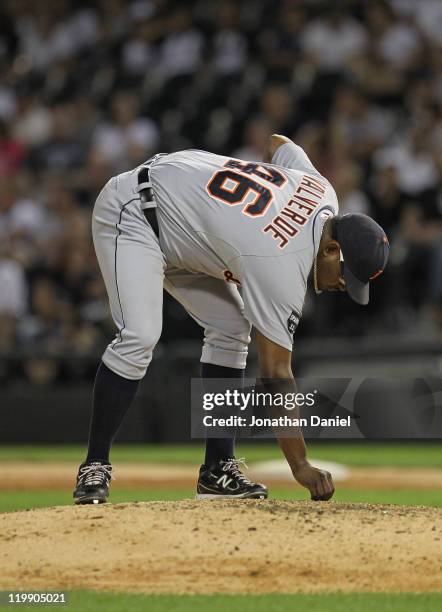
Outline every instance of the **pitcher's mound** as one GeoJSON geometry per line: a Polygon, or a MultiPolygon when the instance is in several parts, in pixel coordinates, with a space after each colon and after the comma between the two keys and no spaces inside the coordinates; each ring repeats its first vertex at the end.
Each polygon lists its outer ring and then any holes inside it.
{"type": "Polygon", "coordinates": [[[183,593],[244,593],[341,591],[436,591],[442,589],[442,510],[434,508],[353,504],[274,501],[187,501],[159,502],[39,509],[0,515],[1,566],[0,589],[60,589],[89,588],[102,590],[183,593]]]}

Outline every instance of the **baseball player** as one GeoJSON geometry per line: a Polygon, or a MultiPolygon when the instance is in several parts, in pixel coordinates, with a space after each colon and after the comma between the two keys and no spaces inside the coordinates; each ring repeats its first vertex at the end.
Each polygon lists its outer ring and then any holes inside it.
{"type": "MultiPolygon", "coordinates": [[[[371,218],[356,213],[338,217],[338,203],[333,187],[315,168],[304,151],[285,136],[272,135],[263,162],[247,162],[195,149],[156,155],[133,170],[112,178],[101,191],[94,207],[92,225],[94,245],[109,298],[112,316],[118,331],[105,350],[96,377],[87,457],[79,468],[74,496],[75,504],[106,502],[113,470],[109,460],[110,447],[152,359],[153,351],[161,333],[163,288],[171,294],[204,329],[201,363],[202,378],[243,378],[252,324],[256,331],[260,370],[263,379],[294,381],[291,366],[292,336],[300,319],[310,271],[316,291],[346,291],[357,303],[368,304],[369,282],[382,272],[388,259],[388,241],[382,229],[371,218]]],[[[267,487],[250,481],[240,470],[242,461],[235,458],[233,438],[206,440],[206,452],[197,483],[197,498],[267,498],[267,487]]],[[[330,473],[309,465],[302,435],[278,440],[296,480],[310,491],[312,499],[328,500],[335,491],[330,473]]]]}

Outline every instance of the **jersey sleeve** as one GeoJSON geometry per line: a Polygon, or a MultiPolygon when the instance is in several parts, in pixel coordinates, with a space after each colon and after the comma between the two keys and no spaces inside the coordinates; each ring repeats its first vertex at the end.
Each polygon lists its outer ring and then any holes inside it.
{"type": "Polygon", "coordinates": [[[272,158],[272,163],[284,167],[307,172],[310,173],[321,176],[308,157],[304,150],[299,146],[291,142],[279,146],[272,158]]]}
{"type": "Polygon", "coordinates": [[[241,292],[244,305],[244,314],[251,324],[267,338],[279,345],[291,351],[293,342],[293,336],[301,316],[307,285],[307,276],[293,258],[288,256],[274,257],[242,256],[242,267],[241,292]]]}

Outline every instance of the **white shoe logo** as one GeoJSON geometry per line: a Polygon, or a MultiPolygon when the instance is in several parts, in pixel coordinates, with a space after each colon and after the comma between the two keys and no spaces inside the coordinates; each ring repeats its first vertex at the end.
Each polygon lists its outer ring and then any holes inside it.
{"type": "Polygon", "coordinates": [[[228,475],[227,474],[223,474],[216,482],[216,483],[224,488],[227,488],[230,483],[231,483],[233,479],[228,477],[228,475]]]}

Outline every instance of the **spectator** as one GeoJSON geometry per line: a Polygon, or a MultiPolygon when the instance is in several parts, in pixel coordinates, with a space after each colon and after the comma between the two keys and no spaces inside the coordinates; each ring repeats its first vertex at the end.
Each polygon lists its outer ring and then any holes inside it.
{"type": "Polygon", "coordinates": [[[292,79],[297,66],[297,61],[302,60],[301,49],[301,41],[303,36],[305,23],[305,12],[301,6],[283,6],[278,13],[277,22],[270,27],[265,28],[260,37],[260,44],[263,61],[267,68],[269,78],[283,82],[290,83],[292,79]]]}
{"type": "Polygon", "coordinates": [[[26,146],[32,147],[36,147],[49,140],[52,129],[52,118],[50,109],[39,102],[35,94],[26,93],[18,96],[17,101],[17,108],[15,120],[13,127],[13,133],[16,138],[26,146]]]}
{"type": "Polygon", "coordinates": [[[19,320],[23,317],[26,311],[27,297],[27,285],[23,267],[20,263],[9,256],[4,244],[3,243],[0,254],[0,352],[13,348],[15,339],[16,328],[19,320]]]}
{"type": "Polygon", "coordinates": [[[132,37],[124,43],[122,50],[122,67],[125,72],[135,77],[143,77],[152,70],[152,66],[154,66],[156,61],[156,53],[153,44],[153,40],[155,37],[155,27],[148,21],[141,21],[134,29],[134,33],[132,37]]]}
{"type": "Polygon", "coordinates": [[[63,348],[66,337],[66,325],[68,320],[71,315],[71,309],[69,305],[62,302],[58,293],[57,288],[53,280],[48,277],[43,277],[35,281],[32,293],[31,310],[29,314],[22,319],[20,327],[20,338],[24,343],[46,349],[50,352],[58,349],[63,348]]]}
{"type": "Polygon", "coordinates": [[[236,75],[242,71],[247,60],[248,45],[247,40],[240,30],[238,11],[234,3],[228,2],[222,2],[217,7],[217,14],[216,19],[217,29],[214,35],[213,42],[214,52],[213,63],[215,72],[219,77],[236,75]]]}
{"type": "Polygon", "coordinates": [[[375,217],[384,229],[387,235],[392,239],[393,234],[398,226],[402,207],[403,207],[404,198],[399,186],[397,169],[392,165],[385,165],[377,168],[373,174],[368,188],[374,217],[375,217]]]}
{"type": "Polygon", "coordinates": [[[394,12],[388,4],[376,3],[370,3],[367,8],[367,21],[371,35],[379,54],[381,60],[388,63],[394,68],[400,71],[409,70],[414,66],[422,43],[421,38],[413,22],[405,18],[399,20],[394,16],[394,12]]]}
{"type": "Polygon", "coordinates": [[[113,99],[111,109],[111,120],[104,122],[98,126],[93,138],[93,146],[96,153],[112,164],[115,173],[131,168],[153,154],[158,142],[158,129],[153,121],[139,115],[139,104],[135,95],[127,92],[119,92],[113,99]]]}
{"type": "Polygon", "coordinates": [[[244,131],[243,146],[233,152],[233,156],[241,159],[253,161],[262,160],[263,154],[267,145],[269,136],[272,132],[271,123],[263,116],[259,116],[251,119],[247,122],[244,131]]]}
{"type": "Polygon", "coordinates": [[[355,156],[361,162],[366,162],[377,149],[389,139],[394,127],[394,121],[389,112],[383,111],[371,103],[361,90],[355,87],[346,86],[341,88],[336,97],[331,121],[332,137],[334,141],[334,147],[341,148],[349,155],[355,156]]]}
{"type": "Polygon", "coordinates": [[[34,149],[30,156],[30,164],[38,170],[69,170],[78,168],[84,160],[85,150],[74,132],[75,128],[73,120],[73,109],[71,105],[56,106],[52,111],[52,133],[49,139],[38,147],[34,149]]]}
{"type": "Polygon", "coordinates": [[[16,139],[11,136],[6,123],[0,121],[0,178],[13,174],[20,166],[25,156],[25,147],[16,139]]]}
{"type": "Polygon", "coordinates": [[[270,83],[263,91],[261,97],[261,111],[270,123],[275,133],[289,134],[293,133],[300,124],[300,120],[297,114],[298,109],[295,101],[290,91],[286,86],[276,83],[270,83]]]}
{"type": "Polygon", "coordinates": [[[345,161],[338,166],[333,179],[333,183],[340,205],[340,214],[355,213],[370,214],[370,207],[368,198],[362,189],[362,172],[360,168],[357,164],[350,161],[345,161]]]}
{"type": "Polygon", "coordinates": [[[362,54],[365,50],[367,43],[367,33],[357,21],[344,13],[343,9],[336,7],[329,7],[324,17],[318,19],[307,25],[301,39],[302,49],[308,58],[319,70],[335,72],[342,71],[349,60],[353,57],[362,54]]]}
{"type": "Polygon", "coordinates": [[[434,157],[428,147],[429,140],[430,135],[427,129],[418,126],[411,130],[408,137],[402,139],[396,146],[384,148],[378,152],[375,158],[377,162],[382,165],[390,165],[394,167],[398,175],[399,188],[408,195],[416,197],[434,189],[438,186],[440,177],[434,157]]]}
{"type": "MultiPolygon", "coordinates": [[[[261,160],[269,132],[283,132],[304,147],[315,165],[336,187],[342,211],[370,212],[385,228],[391,243],[391,262],[366,322],[364,334],[396,321],[398,332],[409,333],[410,325],[430,320],[442,330],[441,174],[442,170],[442,2],[438,0],[377,0],[367,3],[298,1],[209,3],[199,0],[189,4],[170,0],[98,0],[92,3],[63,0],[53,3],[3,2],[0,29],[0,232],[0,350],[10,350],[17,342],[26,351],[38,346],[48,355],[25,361],[25,374],[40,383],[56,380],[63,374],[53,352],[87,353],[103,343],[111,327],[106,296],[90,238],[90,213],[96,196],[111,176],[132,167],[156,152],[182,148],[204,148],[250,160],[261,160]]],[[[339,329],[343,333],[362,333],[361,325],[346,321],[342,329],[336,326],[341,307],[334,295],[325,302],[307,300],[311,334],[339,329]]],[[[166,339],[193,335],[195,331],[166,300],[166,314],[176,322],[166,339]]]]}
{"type": "Polygon", "coordinates": [[[180,8],[172,15],[167,24],[167,29],[168,33],[161,46],[160,51],[158,70],[163,79],[167,81],[193,75],[199,68],[202,60],[203,44],[203,38],[200,32],[196,28],[192,27],[192,20],[190,11],[186,8],[180,8]]]}

